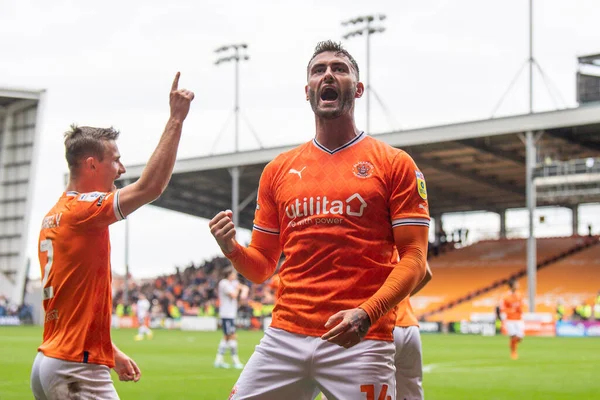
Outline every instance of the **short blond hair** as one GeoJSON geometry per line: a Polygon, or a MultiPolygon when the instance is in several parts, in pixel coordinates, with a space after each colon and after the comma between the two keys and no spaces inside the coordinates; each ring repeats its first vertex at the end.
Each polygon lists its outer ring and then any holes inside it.
{"type": "Polygon", "coordinates": [[[73,123],[68,131],[64,133],[65,155],[70,172],[73,173],[77,168],[81,160],[87,157],[92,156],[102,161],[104,157],[105,147],[106,142],[118,139],[120,132],[112,127],[108,128],[101,128],[85,126],[80,127],[73,123]]]}

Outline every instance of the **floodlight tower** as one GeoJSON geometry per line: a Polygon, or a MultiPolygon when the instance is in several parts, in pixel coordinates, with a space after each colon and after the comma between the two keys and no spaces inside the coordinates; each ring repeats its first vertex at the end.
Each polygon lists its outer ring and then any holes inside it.
{"type": "MultiPolygon", "coordinates": [[[[528,210],[527,266],[527,279],[529,312],[535,312],[535,301],[537,281],[537,252],[535,232],[534,215],[537,203],[537,194],[535,185],[533,180],[535,171],[537,164],[537,144],[544,131],[536,132],[529,130],[523,134],[519,135],[525,146],[526,154],[526,206],[528,210]]],[[[528,4],[529,10],[528,42],[529,46],[529,53],[527,59],[512,80],[492,112],[491,118],[494,118],[495,113],[500,107],[515,84],[523,70],[528,66],[528,113],[533,115],[534,99],[534,83],[533,78],[535,66],[545,82],[550,93],[549,80],[539,64],[535,59],[533,48],[534,42],[533,37],[534,31],[533,4],[533,0],[529,0],[528,4]]]]}
{"type": "MultiPolygon", "coordinates": [[[[535,233],[534,216],[537,201],[536,194],[536,188],[534,182],[534,174],[537,163],[537,143],[542,133],[535,133],[530,130],[525,133],[526,161],[526,203],[528,211],[528,228],[527,251],[527,270],[528,294],[529,312],[535,312],[536,304],[535,300],[537,288],[537,249],[535,233]]],[[[533,0],[529,0],[529,56],[528,60],[529,68],[529,114],[533,113],[533,67],[535,63],[541,69],[534,59],[533,52],[533,0]]]]}
{"type": "Polygon", "coordinates": [[[216,66],[231,61],[235,62],[235,80],[234,78],[235,86],[234,110],[235,116],[235,152],[238,152],[239,140],[239,68],[239,62],[249,60],[249,56],[245,52],[248,47],[245,43],[238,44],[224,45],[215,50],[215,53],[222,53],[231,50],[233,53],[227,56],[222,56],[215,61],[216,66]]]}
{"type": "MultiPolygon", "coordinates": [[[[221,46],[214,51],[219,54],[229,51],[229,55],[221,56],[215,62],[216,65],[232,61],[235,63],[235,94],[234,99],[235,129],[235,138],[234,140],[235,152],[238,152],[239,148],[239,62],[249,60],[249,56],[245,53],[248,47],[247,43],[240,43],[221,46]]],[[[232,178],[232,205],[233,221],[236,226],[239,222],[239,188],[240,168],[236,166],[230,169],[230,174],[232,178]]]]}
{"type": "Polygon", "coordinates": [[[386,29],[381,26],[372,26],[373,23],[382,21],[386,19],[386,15],[382,14],[367,15],[361,16],[342,22],[342,26],[353,25],[363,25],[359,28],[346,33],[343,37],[344,39],[348,39],[352,37],[365,35],[367,44],[366,49],[366,111],[366,132],[370,134],[370,94],[371,90],[370,81],[370,35],[377,33],[383,33],[386,29]]]}

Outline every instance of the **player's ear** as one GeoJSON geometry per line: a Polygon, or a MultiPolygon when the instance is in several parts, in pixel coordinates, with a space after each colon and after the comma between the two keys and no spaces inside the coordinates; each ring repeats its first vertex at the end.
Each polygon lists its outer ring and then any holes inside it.
{"type": "Polygon", "coordinates": [[[93,170],[97,169],[96,168],[96,161],[94,157],[88,157],[84,160],[83,164],[85,165],[86,169],[93,170]]]}
{"type": "Polygon", "coordinates": [[[361,98],[364,93],[365,87],[364,89],[364,84],[361,82],[357,82],[356,89],[355,98],[361,98]]]}
{"type": "Polygon", "coordinates": [[[309,98],[309,86],[307,85],[305,85],[305,91],[306,99],[308,102],[309,98]]]}

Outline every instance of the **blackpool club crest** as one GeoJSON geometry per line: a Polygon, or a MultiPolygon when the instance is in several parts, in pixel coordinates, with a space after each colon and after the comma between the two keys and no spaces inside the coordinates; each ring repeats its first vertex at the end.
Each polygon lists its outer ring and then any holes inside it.
{"type": "Polygon", "coordinates": [[[374,171],[374,167],[370,162],[366,161],[361,161],[353,165],[353,171],[354,175],[360,178],[368,178],[372,176],[374,171]]]}

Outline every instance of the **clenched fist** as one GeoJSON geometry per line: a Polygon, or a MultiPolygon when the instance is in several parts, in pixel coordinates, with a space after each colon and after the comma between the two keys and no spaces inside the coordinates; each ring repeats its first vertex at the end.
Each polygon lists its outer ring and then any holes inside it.
{"type": "Polygon", "coordinates": [[[211,233],[215,238],[217,242],[224,254],[228,254],[234,251],[235,247],[235,239],[236,233],[235,226],[232,220],[232,211],[227,210],[219,213],[209,222],[209,226],[211,233]]]}

